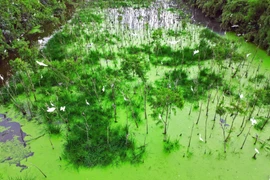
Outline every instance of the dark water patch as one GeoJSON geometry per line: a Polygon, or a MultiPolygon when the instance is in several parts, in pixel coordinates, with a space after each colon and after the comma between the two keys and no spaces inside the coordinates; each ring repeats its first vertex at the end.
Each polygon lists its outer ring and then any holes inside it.
{"type": "Polygon", "coordinates": [[[6,118],[6,115],[4,114],[0,114],[0,118],[6,118]]]}
{"type": "Polygon", "coordinates": [[[20,172],[22,172],[24,170],[28,168],[28,166],[24,165],[22,165],[19,161],[16,165],[16,167],[20,167],[21,168],[20,172]]]}
{"type": "Polygon", "coordinates": [[[24,138],[26,135],[27,134],[23,132],[19,123],[15,122],[11,122],[11,118],[5,118],[5,115],[2,114],[2,120],[0,122],[0,126],[5,127],[3,128],[7,129],[2,132],[0,132],[0,142],[4,142],[12,140],[15,136],[25,147],[26,145],[24,138]]]}
{"type": "Polygon", "coordinates": [[[186,3],[181,0],[175,0],[169,5],[173,8],[176,8],[182,10],[184,13],[192,15],[191,16],[191,22],[195,24],[204,26],[219,34],[221,34],[223,35],[225,31],[223,30],[222,29],[219,22],[215,19],[211,18],[205,16],[201,10],[196,8],[192,7],[186,3]]]}
{"type": "Polygon", "coordinates": [[[16,164],[16,166],[21,168],[21,171],[28,168],[26,165],[21,165],[20,161],[34,155],[34,152],[30,152],[30,150],[26,148],[26,144],[24,139],[26,135],[27,134],[23,132],[19,123],[10,121],[13,119],[6,117],[6,115],[4,114],[0,114],[0,128],[1,126],[5,129],[0,133],[0,148],[1,154],[0,159],[0,163],[4,163],[6,162],[12,164],[16,164]]]}

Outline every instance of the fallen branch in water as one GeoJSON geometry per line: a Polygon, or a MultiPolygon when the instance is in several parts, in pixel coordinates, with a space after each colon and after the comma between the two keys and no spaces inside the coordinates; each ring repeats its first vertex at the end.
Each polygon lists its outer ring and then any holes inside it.
{"type": "Polygon", "coordinates": [[[37,168],[40,172],[41,174],[42,172],[42,175],[46,178],[47,178],[46,174],[39,168],[35,165],[31,163],[30,162],[31,165],[37,168]]]}
{"type": "Polygon", "coordinates": [[[25,143],[35,140],[36,140],[44,136],[45,134],[45,133],[41,135],[32,139],[28,140],[25,141],[25,143]]]}

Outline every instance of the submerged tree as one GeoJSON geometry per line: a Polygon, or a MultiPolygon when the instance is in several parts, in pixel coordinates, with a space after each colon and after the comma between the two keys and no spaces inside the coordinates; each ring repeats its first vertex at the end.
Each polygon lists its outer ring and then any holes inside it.
{"type": "Polygon", "coordinates": [[[161,87],[160,88],[156,88],[154,91],[154,98],[152,102],[152,108],[155,113],[158,114],[159,122],[160,120],[163,124],[164,128],[163,132],[164,136],[164,140],[167,140],[167,133],[169,122],[169,113],[177,107],[177,108],[182,109],[184,105],[184,100],[181,91],[173,90],[171,88],[161,87]],[[165,117],[163,116],[164,114],[165,112],[165,117]]]}

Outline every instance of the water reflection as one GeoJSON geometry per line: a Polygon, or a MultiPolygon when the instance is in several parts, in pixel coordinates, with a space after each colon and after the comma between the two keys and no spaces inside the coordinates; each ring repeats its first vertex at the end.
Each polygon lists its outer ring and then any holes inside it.
{"type": "Polygon", "coordinates": [[[142,8],[138,9],[134,8],[127,7],[129,8],[121,8],[119,9],[111,8],[107,10],[107,14],[109,22],[114,24],[118,24],[122,26],[122,28],[127,28],[133,30],[140,30],[144,29],[146,24],[148,24],[149,28],[153,29],[162,28],[168,29],[171,28],[175,28],[178,26],[179,20],[182,18],[178,14],[170,12],[169,9],[171,7],[169,2],[167,1],[156,1],[156,2],[152,4],[149,8],[142,8]]]}

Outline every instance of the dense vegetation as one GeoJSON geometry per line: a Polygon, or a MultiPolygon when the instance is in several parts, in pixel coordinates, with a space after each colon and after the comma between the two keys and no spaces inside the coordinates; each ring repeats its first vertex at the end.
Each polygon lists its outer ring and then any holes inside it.
{"type": "MultiPolygon", "coordinates": [[[[212,131],[218,124],[222,127],[224,150],[225,154],[233,137],[240,131],[237,136],[243,135],[246,139],[254,124],[249,121],[254,115],[259,117],[255,128],[262,132],[268,123],[270,112],[269,78],[267,74],[260,74],[260,64],[252,70],[252,60],[246,55],[240,54],[237,50],[238,44],[226,40],[207,29],[199,28],[180,20],[175,29],[157,28],[150,27],[150,22],[144,23],[140,30],[132,29],[124,20],[124,10],[119,8],[114,16],[105,8],[112,5],[105,1],[97,2],[105,9],[95,8],[91,4],[80,9],[74,16],[72,20],[53,36],[44,49],[38,51],[38,47],[28,48],[27,43],[19,40],[23,47],[19,49],[20,57],[10,62],[14,75],[1,90],[0,102],[6,105],[12,105],[29,120],[33,120],[46,125],[46,133],[62,135],[65,140],[63,157],[75,165],[91,167],[96,166],[104,166],[123,162],[138,163],[143,162],[144,154],[147,148],[146,138],[149,133],[149,120],[154,121],[162,128],[164,152],[170,152],[180,148],[179,141],[170,138],[169,125],[174,113],[179,112],[187,104],[190,108],[188,116],[194,111],[199,117],[189,123],[198,124],[202,115],[202,108],[205,109],[204,139],[200,138],[205,144],[209,136],[208,117],[213,116],[211,127],[212,131]],[[242,124],[236,129],[235,118],[243,117],[242,124]],[[250,124],[247,134],[242,134],[250,124]]],[[[190,155],[193,128],[191,128],[186,155],[190,155]]],[[[267,141],[261,140],[262,144],[268,145],[267,141]]],[[[140,21],[144,17],[137,17],[140,21]]]]}
{"type": "Polygon", "coordinates": [[[76,5],[81,0],[64,0],[60,1],[54,0],[1,0],[0,5],[0,57],[3,58],[9,55],[7,53],[14,53],[20,49],[22,45],[22,40],[29,44],[29,38],[44,31],[45,26],[59,26],[66,18],[66,14],[71,12],[72,7],[76,5]]]}
{"type": "Polygon", "coordinates": [[[268,54],[270,54],[270,0],[235,0],[231,1],[217,0],[196,0],[198,1],[190,0],[184,0],[191,3],[195,6],[199,8],[208,16],[212,18],[218,18],[221,23],[221,26],[224,30],[236,32],[239,36],[243,36],[247,40],[253,42],[258,45],[262,48],[267,50],[268,54]]]}

